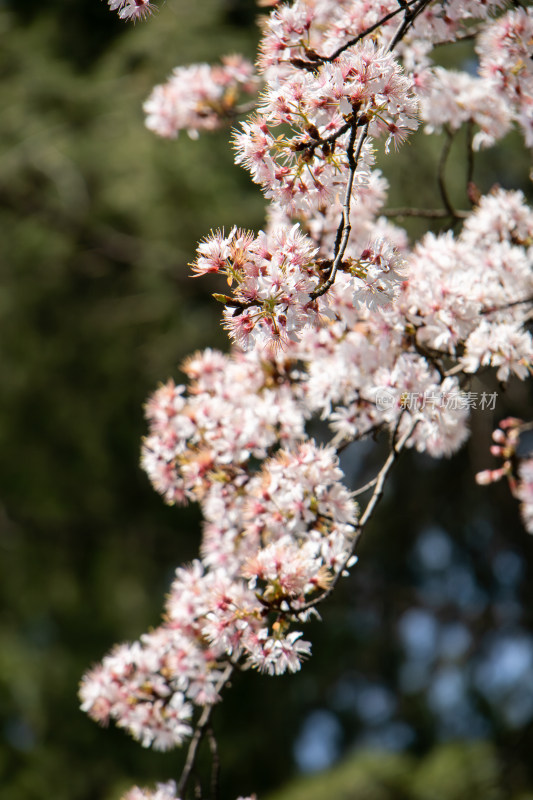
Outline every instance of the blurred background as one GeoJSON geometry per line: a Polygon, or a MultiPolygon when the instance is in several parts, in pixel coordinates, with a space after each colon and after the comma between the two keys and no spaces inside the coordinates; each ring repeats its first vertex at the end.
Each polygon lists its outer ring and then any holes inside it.
{"type": "MultiPolygon", "coordinates": [[[[138,467],[139,441],[144,432],[142,404],[160,380],[180,376],[179,363],[187,353],[207,345],[228,347],[208,285],[187,278],[197,241],[213,227],[261,227],[264,201],[244,171],[234,166],[227,133],[169,143],[143,129],[142,101],[177,66],[237,51],[255,57],[257,10],[252,0],[168,0],[146,24],[124,25],[98,0],[0,0],[0,382],[0,596],[0,796],[9,800],[114,800],[134,783],[146,784],[179,776],[183,752],[151,753],[113,728],[101,730],[78,710],[77,687],[81,674],[117,642],[135,638],[157,622],[175,566],[197,555],[200,529],[197,510],[165,508],[138,467]]],[[[363,544],[360,563],[310,629],[314,655],[299,675],[274,679],[252,674],[240,676],[217,713],[224,799],[254,791],[280,800],[343,798],[358,800],[533,799],[533,542],[523,529],[506,485],[477,488],[473,473],[492,465],[487,446],[492,427],[506,414],[529,415],[532,403],[525,386],[513,384],[505,396],[489,378],[472,389],[499,392],[497,409],[473,416],[471,441],[457,458],[439,463],[411,454],[404,456],[363,544]]],[[[384,170],[392,184],[390,205],[440,205],[434,175],[442,140],[418,134],[384,170]]],[[[496,183],[530,192],[527,160],[512,137],[477,163],[475,179],[483,192],[496,183]]],[[[346,452],[343,464],[351,482],[373,476],[381,454],[367,442],[346,452]]],[[[458,207],[464,207],[464,142],[460,135],[450,160],[449,185],[458,207]]],[[[453,58],[468,66],[471,55],[465,45],[453,58]]]]}

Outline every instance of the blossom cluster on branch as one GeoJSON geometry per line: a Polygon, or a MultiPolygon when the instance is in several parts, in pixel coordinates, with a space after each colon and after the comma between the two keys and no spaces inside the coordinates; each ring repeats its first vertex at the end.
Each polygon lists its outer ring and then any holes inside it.
{"type": "Polygon", "coordinates": [[[476,476],[477,482],[481,485],[487,485],[498,481],[507,477],[512,494],[520,501],[520,509],[525,528],[528,532],[533,533],[533,454],[525,457],[518,454],[521,436],[532,429],[532,423],[525,423],[519,419],[510,417],[501,421],[499,427],[494,431],[492,436],[494,443],[490,449],[492,455],[501,460],[501,466],[496,469],[481,471],[476,476]]]}
{"type": "MultiPolygon", "coordinates": [[[[386,158],[422,123],[427,134],[446,128],[444,162],[453,133],[466,124],[470,166],[476,149],[490,147],[516,125],[529,147],[533,142],[533,12],[499,0],[364,0],[298,0],[276,6],[261,22],[262,38],[256,68],[239,56],[226,57],[219,66],[178,67],[166,84],[156,87],[145,105],[149,129],[172,139],[183,129],[193,136],[233,121],[247,109],[250,94],[259,91],[254,112],[234,129],[235,162],[244,166],[269,200],[265,231],[214,230],[199,244],[192,275],[223,277],[217,298],[233,346],[227,355],[210,349],[189,357],[182,366],[188,386],[169,381],[158,388],[145,407],[149,430],[142,447],[142,466],[166,503],[199,503],[204,520],[200,559],[176,571],[161,626],[132,643],[117,647],[84,677],[81,689],[82,708],[101,724],[113,720],[146,746],[167,749],[191,740],[180,782],[159,785],[155,793],[134,788],[124,800],[184,798],[200,742],[206,735],[213,710],[234,670],[253,668],[270,675],[298,671],[312,649],[301,628],[356,561],[357,542],[380,499],[387,476],[404,448],[413,448],[437,458],[454,454],[469,437],[467,396],[472,377],[492,367],[499,382],[530,377],[532,371],[533,213],[521,192],[495,187],[483,196],[473,184],[471,165],[464,184],[472,208],[456,211],[439,173],[443,209],[410,209],[411,214],[448,221],[448,227],[414,242],[384,213],[389,185],[375,165],[375,141],[384,138],[386,158]],[[337,453],[349,443],[381,431],[389,437],[390,451],[375,479],[354,493],[345,487],[337,453]],[[479,61],[477,74],[447,70],[434,61],[440,45],[473,38],[479,61]],[[317,418],[330,428],[328,443],[317,443],[308,431],[317,418]],[[354,497],[367,495],[360,507],[354,497]]],[[[507,476],[521,505],[526,528],[533,531],[533,459],[517,456],[517,443],[525,423],[510,421],[494,434],[493,455],[504,458],[502,468],[479,474],[481,484],[507,476]]],[[[108,0],[122,18],[144,17],[153,7],[144,0],[108,0]]]]}

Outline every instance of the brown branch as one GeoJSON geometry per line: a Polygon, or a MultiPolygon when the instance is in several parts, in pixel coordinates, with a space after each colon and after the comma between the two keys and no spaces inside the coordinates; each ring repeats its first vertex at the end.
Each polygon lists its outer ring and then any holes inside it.
{"type": "Polygon", "coordinates": [[[209,727],[207,731],[207,735],[212,758],[212,766],[210,790],[210,800],[218,800],[219,794],[220,761],[217,742],[213,732],[212,727],[209,727]]]}
{"type": "Polygon", "coordinates": [[[392,50],[405,34],[416,18],[433,0],[398,0],[398,8],[385,15],[379,20],[338,48],[328,56],[306,50],[308,61],[292,59],[292,63],[305,69],[314,70],[318,69],[321,64],[335,61],[341,54],[375,31],[390,20],[404,12],[404,19],[395,34],[389,49],[392,50]]]}
{"type": "MultiPolygon", "coordinates": [[[[327,279],[311,295],[311,299],[314,300],[326,293],[333,284],[339,267],[347,247],[351,230],[350,215],[351,197],[355,173],[364,142],[368,134],[369,121],[365,123],[360,136],[356,154],[353,153],[357,124],[354,120],[347,150],[348,161],[350,169],[344,201],[342,218],[338,228],[335,242],[334,261],[327,279]]],[[[418,0],[409,2],[402,0],[396,10],[385,16],[376,24],[344,45],[327,58],[322,57],[315,53],[311,54],[317,65],[324,61],[333,61],[344,51],[397,14],[403,12],[404,18],[387,49],[391,52],[396,45],[405,35],[418,15],[430,4],[433,0],[418,0]]],[[[450,215],[455,219],[457,214],[452,210],[450,215]]],[[[447,209],[451,209],[450,203],[445,203],[447,209]]]]}
{"type": "Polygon", "coordinates": [[[439,161],[437,178],[439,189],[443,203],[450,217],[457,219],[457,213],[452,204],[448,193],[445,181],[445,169],[447,161],[453,141],[454,135],[447,127],[446,130],[446,140],[445,140],[439,161]]]}
{"type": "Polygon", "coordinates": [[[377,423],[356,434],[352,435],[348,438],[344,438],[339,432],[329,441],[328,446],[333,447],[336,451],[339,454],[352,444],[370,436],[376,437],[377,434],[383,430],[384,424],[382,423],[377,423]]]}
{"type": "Polygon", "coordinates": [[[466,133],[466,193],[471,205],[474,206],[478,204],[480,192],[475,185],[473,180],[474,172],[474,155],[473,142],[474,124],[472,119],[470,119],[467,124],[466,133]]]}
{"type": "MultiPolygon", "coordinates": [[[[177,788],[177,797],[184,798],[186,789],[196,762],[199,747],[205,735],[210,722],[211,716],[214,708],[214,704],[204,706],[204,708],[198,721],[192,738],[188,748],[186,760],[177,788]]],[[[230,663],[226,668],[216,687],[217,695],[229,680],[234,668],[230,663]]]]}
{"type": "Polygon", "coordinates": [[[357,127],[356,123],[353,123],[347,150],[347,154],[349,166],[349,173],[343,206],[342,218],[337,231],[334,254],[334,261],[326,281],[317,288],[310,296],[313,300],[326,293],[333,284],[339,267],[345,254],[351,229],[350,214],[352,189],[357,166],[362,150],[363,145],[368,133],[368,121],[362,128],[355,154],[354,149],[357,127]]]}
{"type": "Polygon", "coordinates": [[[467,41],[475,40],[483,28],[480,25],[479,27],[462,36],[459,36],[453,39],[453,41],[447,40],[436,42],[432,44],[433,49],[467,41]]]}
{"type": "MultiPolygon", "coordinates": [[[[445,219],[452,216],[449,210],[443,209],[423,209],[411,207],[400,207],[402,208],[380,210],[380,215],[387,217],[412,217],[432,219],[445,219]]],[[[463,219],[467,217],[470,212],[456,209],[453,216],[463,219]]]]}
{"type": "MultiPolygon", "coordinates": [[[[398,442],[394,442],[391,450],[383,466],[377,476],[375,488],[369,501],[360,519],[356,528],[357,532],[356,539],[354,543],[354,550],[365,526],[371,517],[377,505],[383,496],[385,481],[389,473],[418,424],[419,420],[415,419],[403,435],[398,442]]],[[[397,430],[403,415],[402,412],[398,420],[397,430]]],[[[396,439],[396,432],[393,438],[396,439]]]]}
{"type": "Polygon", "coordinates": [[[409,3],[406,3],[404,7],[401,5],[395,10],[387,14],[378,21],[349,41],[340,47],[329,56],[318,56],[318,60],[322,62],[332,62],[345,51],[376,30],[391,19],[405,11],[405,7],[415,5],[418,0],[413,0],[409,3]]]}
{"type": "Polygon", "coordinates": [[[414,4],[409,4],[404,10],[404,18],[398,27],[388,47],[388,51],[392,51],[403,38],[416,19],[433,0],[419,0],[419,2],[414,4]]]}
{"type": "MultiPolygon", "coordinates": [[[[319,596],[296,608],[291,609],[296,616],[315,607],[331,595],[348,564],[355,554],[362,534],[366,525],[371,518],[383,494],[386,479],[393,466],[401,453],[405,448],[407,442],[413,433],[420,419],[415,419],[397,443],[396,440],[397,431],[404,412],[401,412],[393,438],[393,444],[390,452],[382,467],[373,482],[374,490],[355,528],[355,535],[352,547],[348,556],[328,587],[319,596]]],[[[371,484],[367,484],[363,489],[371,488],[371,484]]]]}
{"type": "Polygon", "coordinates": [[[533,296],[522,299],[509,302],[499,306],[490,307],[482,310],[479,314],[485,315],[490,314],[520,305],[533,304],[533,296]]]}
{"type": "Polygon", "coordinates": [[[350,121],[343,125],[328,137],[320,137],[316,128],[312,140],[296,140],[291,146],[294,152],[304,153],[305,152],[310,154],[310,156],[314,156],[314,151],[318,148],[322,148],[324,153],[334,151],[330,146],[335,144],[339,138],[354,126],[354,122],[350,121]]]}

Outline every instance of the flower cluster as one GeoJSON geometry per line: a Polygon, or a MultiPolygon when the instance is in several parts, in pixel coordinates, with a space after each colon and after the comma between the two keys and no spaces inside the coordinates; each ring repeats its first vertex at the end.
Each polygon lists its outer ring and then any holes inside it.
{"type": "Polygon", "coordinates": [[[466,122],[474,123],[479,129],[473,139],[473,148],[489,147],[507,134],[511,126],[512,118],[507,104],[499,94],[494,92],[490,81],[486,78],[470,75],[464,72],[436,67],[427,71],[422,84],[420,114],[426,125],[426,133],[439,132],[444,126],[453,131],[458,130],[466,122]]]}
{"type": "MultiPolygon", "coordinates": [[[[222,273],[233,288],[232,296],[215,294],[216,298],[225,304],[224,324],[232,340],[245,350],[255,347],[261,350],[286,349],[290,342],[297,342],[304,327],[319,328],[332,316],[333,295],[318,296],[325,273],[332,263],[316,257],[319,251],[311,238],[303,234],[299,226],[277,225],[256,237],[251,233],[233,229],[227,238],[221,230],[212,234],[199,245],[197,258],[192,267],[195,275],[222,273]]],[[[339,281],[343,294],[354,307],[364,304],[371,308],[389,305],[398,293],[403,279],[404,262],[395,247],[382,236],[360,249],[356,258],[350,254],[358,251],[352,247],[339,267],[344,277],[339,281]]]]}
{"type": "Polygon", "coordinates": [[[520,192],[508,192],[500,189],[482,199],[466,220],[459,237],[448,233],[437,236],[429,234],[415,247],[410,262],[409,282],[400,303],[416,328],[418,340],[429,348],[455,354],[464,344],[465,354],[461,361],[466,372],[475,372],[480,366],[490,364],[501,368],[498,377],[506,381],[511,370],[523,379],[528,375],[527,363],[531,355],[531,336],[519,330],[529,314],[527,301],[533,294],[533,279],[530,249],[533,231],[533,213],[520,192]],[[492,334],[487,339],[488,325],[492,334]]]}
{"type": "Polygon", "coordinates": [[[319,282],[314,261],[316,251],[311,240],[302,234],[296,224],[291,230],[279,229],[271,236],[261,233],[256,239],[252,233],[233,230],[227,238],[220,231],[207,238],[199,247],[197,260],[193,265],[193,272],[197,275],[218,271],[225,276],[229,285],[235,284],[232,297],[227,300],[225,315],[225,325],[232,339],[246,350],[253,346],[263,345],[272,341],[283,345],[305,325],[318,323],[318,305],[309,297],[319,282]]]}
{"type": "Polygon", "coordinates": [[[176,68],[166,83],[155,87],[143,106],[146,116],[146,127],[164,138],[176,138],[180,130],[186,129],[191,138],[198,138],[198,130],[214,130],[235,117],[238,112],[238,104],[243,94],[251,94],[257,89],[257,81],[253,66],[248,60],[239,55],[222,57],[222,64],[212,68],[208,63],[176,68]]]}
{"type": "Polygon", "coordinates": [[[118,647],[85,676],[80,690],[81,706],[95,720],[105,725],[112,717],[120,727],[124,727],[145,746],[153,745],[157,749],[165,750],[180,744],[192,732],[189,723],[192,713],[192,708],[181,691],[176,690],[174,684],[180,679],[175,673],[175,666],[180,663],[182,652],[171,636],[163,636],[163,630],[143,636],[142,642],[118,647]],[[165,671],[172,676],[170,680],[164,679],[165,671]]]}
{"type": "Polygon", "coordinates": [[[518,454],[521,436],[525,432],[531,430],[531,424],[526,424],[522,420],[510,417],[501,421],[499,427],[494,431],[492,436],[494,443],[489,450],[495,458],[501,459],[501,466],[496,469],[484,470],[476,475],[477,482],[481,485],[486,485],[496,482],[505,477],[507,478],[513,495],[520,501],[520,509],[525,528],[528,532],[533,533],[533,457],[531,453],[526,456],[518,454]]]}
{"type": "Polygon", "coordinates": [[[489,81],[492,88],[509,107],[509,113],[516,119],[523,130],[526,146],[533,147],[533,63],[531,59],[531,49],[533,42],[533,9],[519,8],[508,12],[488,26],[480,36],[477,47],[480,60],[480,72],[489,81]]]}
{"type": "MultiPolygon", "coordinates": [[[[190,567],[178,569],[167,601],[165,623],[132,645],[121,645],[85,676],[80,692],[82,708],[104,725],[111,717],[144,745],[163,750],[180,744],[191,732],[192,705],[203,706],[216,704],[225,681],[224,668],[238,662],[272,675],[298,671],[311,646],[301,639],[302,631],[292,630],[292,622],[306,619],[306,602],[329,585],[351,563],[356,507],[349,492],[345,489],[335,453],[309,441],[290,452],[283,450],[264,462],[261,472],[254,475],[252,465],[240,470],[241,503],[233,503],[232,526],[216,531],[209,524],[206,531],[206,552],[217,544],[218,563],[204,567],[199,560],[190,567]]],[[[220,498],[217,485],[205,497],[207,519],[220,498]]]]}
{"type": "Polygon", "coordinates": [[[368,41],[364,41],[351,51],[341,54],[335,61],[315,62],[313,71],[298,69],[298,61],[281,76],[278,71],[266,70],[266,86],[259,103],[258,113],[249,121],[242,123],[241,131],[235,134],[236,160],[249,170],[254,181],[262,186],[266,197],[282,203],[290,213],[303,210],[307,213],[327,205],[345,185],[347,171],[352,168],[355,186],[364,185],[369,181],[369,171],[373,161],[373,151],[365,136],[377,137],[385,134],[388,142],[401,143],[416,126],[417,107],[412,80],[403,74],[400,66],[392,54],[368,41]],[[353,149],[357,134],[359,138],[358,161],[353,163],[353,149]]]}
{"type": "Polygon", "coordinates": [[[303,437],[306,411],[291,388],[292,372],[283,370],[283,365],[263,364],[255,353],[228,356],[208,349],[189,358],[182,367],[192,381],[188,392],[170,381],[156,392],[147,405],[147,415],[150,425],[150,432],[143,445],[143,465],[155,486],[168,502],[182,502],[188,499],[202,499],[213,484],[229,484],[240,481],[242,470],[250,459],[263,459],[280,441],[290,446],[303,437]]]}

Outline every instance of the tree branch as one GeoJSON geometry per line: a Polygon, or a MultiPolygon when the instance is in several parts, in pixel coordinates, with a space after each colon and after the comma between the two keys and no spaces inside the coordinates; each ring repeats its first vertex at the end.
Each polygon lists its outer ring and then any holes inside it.
{"type": "Polygon", "coordinates": [[[419,2],[414,4],[406,4],[407,6],[404,10],[404,18],[398,27],[388,47],[388,51],[392,51],[403,38],[410,28],[419,14],[423,12],[428,5],[433,1],[431,0],[419,0],[419,2]]]}
{"type": "Polygon", "coordinates": [[[334,254],[334,261],[326,281],[317,288],[310,296],[313,300],[326,293],[333,284],[339,267],[345,254],[351,230],[350,213],[353,184],[359,158],[361,154],[363,145],[368,133],[368,121],[362,128],[355,154],[354,149],[357,126],[353,124],[347,149],[349,171],[343,207],[343,215],[337,231],[334,254]]]}
{"type": "Polygon", "coordinates": [[[443,203],[448,213],[448,215],[454,219],[458,219],[456,210],[454,208],[449,197],[445,181],[445,169],[447,161],[453,141],[454,135],[447,127],[446,130],[446,140],[445,140],[439,161],[437,178],[439,189],[443,203]]]}
{"type": "Polygon", "coordinates": [[[326,590],[319,596],[299,607],[291,610],[296,616],[305,611],[312,609],[331,595],[348,564],[355,554],[362,534],[366,525],[371,518],[383,494],[386,479],[399,456],[405,448],[407,442],[413,433],[420,419],[416,418],[402,436],[399,441],[395,442],[397,431],[404,412],[401,412],[393,438],[393,444],[387,458],[375,479],[364,487],[361,492],[374,485],[374,490],[355,528],[355,538],[350,553],[326,590]]]}
{"type": "MultiPolygon", "coordinates": [[[[185,763],[177,788],[177,797],[184,798],[185,792],[195,765],[199,747],[203,739],[210,722],[214,707],[214,703],[204,708],[198,721],[188,749],[185,763]]],[[[226,668],[216,687],[217,694],[219,693],[229,680],[234,668],[230,663],[226,668]]]]}
{"type": "MultiPolygon", "coordinates": [[[[384,209],[379,212],[382,216],[389,217],[414,217],[432,219],[446,219],[453,215],[446,209],[423,209],[411,207],[403,207],[395,209],[384,209]]],[[[462,210],[455,210],[453,216],[462,219],[466,218],[470,212],[462,210]]]]}
{"type": "Polygon", "coordinates": [[[207,728],[207,735],[212,758],[212,766],[210,790],[210,800],[218,800],[219,794],[220,759],[219,757],[217,741],[214,735],[212,727],[207,728]]]}
{"type": "Polygon", "coordinates": [[[403,12],[410,6],[416,5],[419,0],[411,0],[411,2],[403,4],[400,4],[398,8],[383,17],[377,22],[340,47],[329,56],[319,56],[320,61],[327,62],[333,61],[345,51],[376,30],[391,19],[403,12]]]}

